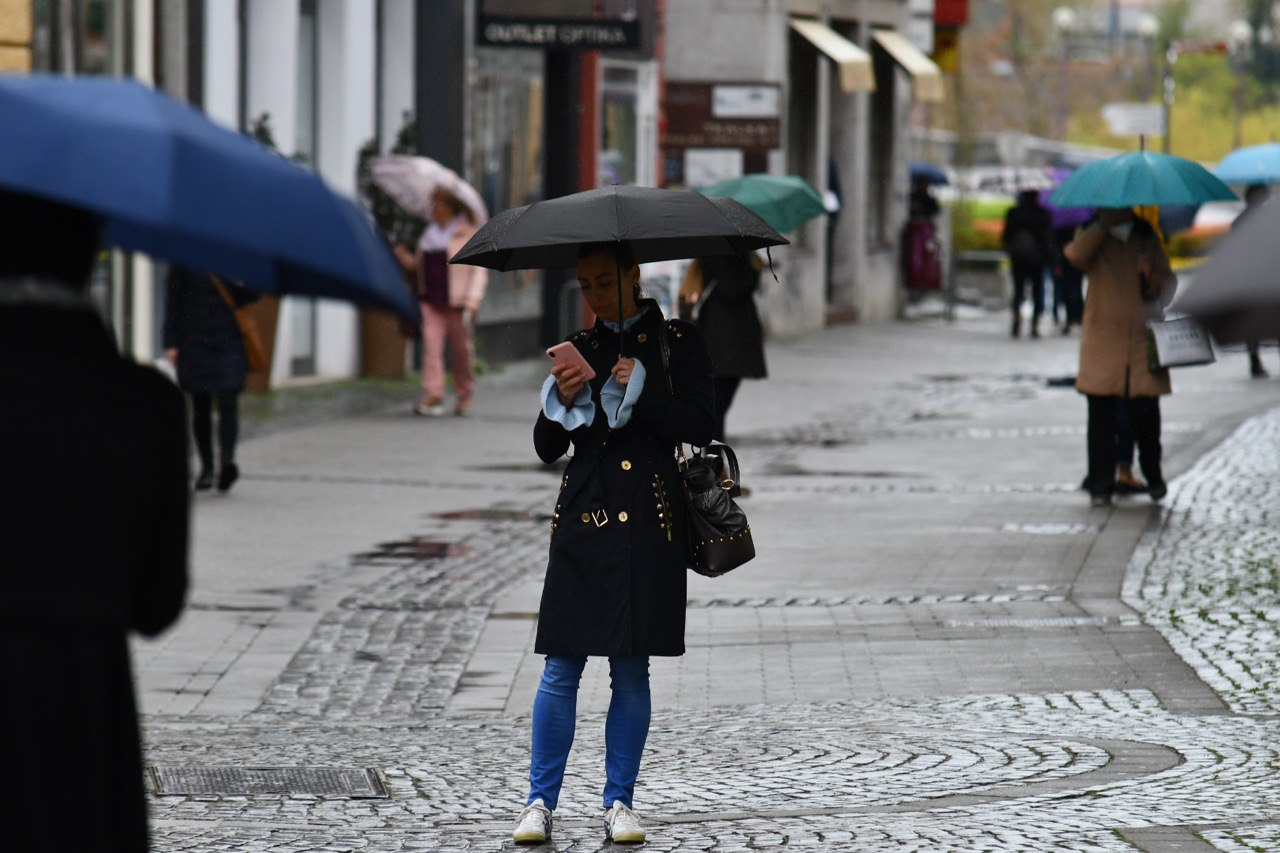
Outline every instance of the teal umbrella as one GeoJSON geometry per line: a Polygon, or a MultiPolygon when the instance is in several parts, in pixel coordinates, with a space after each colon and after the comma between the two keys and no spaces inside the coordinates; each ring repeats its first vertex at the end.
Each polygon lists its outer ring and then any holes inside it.
{"type": "Polygon", "coordinates": [[[754,174],[719,182],[699,189],[703,195],[733,199],[759,216],[779,232],[791,231],[813,218],[826,213],[821,195],[804,179],[796,175],[778,176],[763,174],[754,174]]]}
{"type": "Polygon", "coordinates": [[[1178,156],[1145,151],[1138,151],[1088,163],[1069,176],[1052,194],[1050,201],[1057,206],[1087,206],[1105,208],[1119,208],[1148,205],[1195,205],[1210,201],[1236,199],[1235,194],[1220,180],[1197,163],[1178,156]]]}
{"type": "Polygon", "coordinates": [[[1238,149],[1230,153],[1220,161],[1215,171],[1218,178],[1226,183],[1241,184],[1267,184],[1280,183],[1280,143],[1266,143],[1238,149]]]}

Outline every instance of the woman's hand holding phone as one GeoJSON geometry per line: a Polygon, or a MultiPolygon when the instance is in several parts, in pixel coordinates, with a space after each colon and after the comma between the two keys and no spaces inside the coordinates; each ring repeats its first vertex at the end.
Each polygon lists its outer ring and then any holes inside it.
{"type": "Polygon", "coordinates": [[[587,382],[595,376],[595,372],[572,343],[564,342],[547,350],[547,354],[556,363],[551,372],[557,383],[557,392],[561,402],[567,408],[572,406],[575,399],[587,382]]]}

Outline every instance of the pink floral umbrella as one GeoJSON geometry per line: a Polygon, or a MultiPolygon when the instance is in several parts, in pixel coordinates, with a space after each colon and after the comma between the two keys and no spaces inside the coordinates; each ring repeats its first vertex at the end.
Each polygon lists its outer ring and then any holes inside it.
{"type": "Polygon", "coordinates": [[[455,172],[433,159],[427,157],[403,155],[388,155],[373,158],[370,162],[370,175],[373,182],[409,213],[424,219],[429,218],[433,195],[437,189],[445,189],[470,209],[477,226],[483,225],[489,218],[487,209],[479,193],[455,172]]]}

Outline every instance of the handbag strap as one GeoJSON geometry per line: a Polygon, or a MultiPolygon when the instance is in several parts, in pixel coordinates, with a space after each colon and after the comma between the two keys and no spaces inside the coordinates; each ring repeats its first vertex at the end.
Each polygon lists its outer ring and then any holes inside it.
{"type": "Polygon", "coordinates": [[[219,277],[212,273],[208,273],[209,277],[212,281],[219,292],[221,296],[233,313],[238,310],[234,300],[227,287],[220,279],[219,277]]]}
{"type": "Polygon", "coordinates": [[[676,396],[674,390],[670,373],[670,347],[667,328],[667,320],[664,318],[660,324],[659,333],[659,348],[664,377],[669,396],[676,396]]]}

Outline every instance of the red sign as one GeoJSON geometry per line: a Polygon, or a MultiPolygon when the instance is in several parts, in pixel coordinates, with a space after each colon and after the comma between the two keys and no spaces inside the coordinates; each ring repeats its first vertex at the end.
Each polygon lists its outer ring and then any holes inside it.
{"type": "Polygon", "coordinates": [[[935,0],[934,21],[936,25],[956,27],[963,26],[968,23],[968,0],[935,0]]]}

